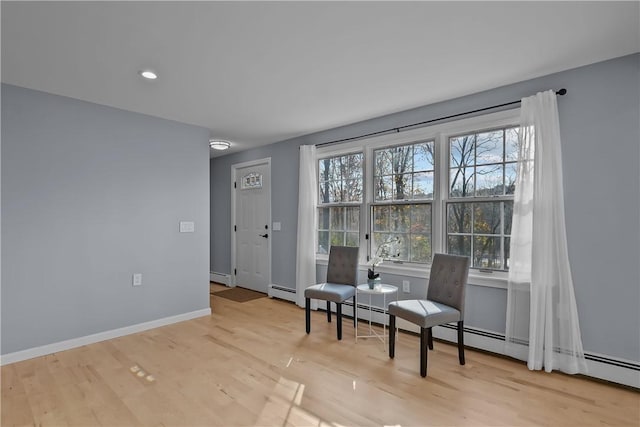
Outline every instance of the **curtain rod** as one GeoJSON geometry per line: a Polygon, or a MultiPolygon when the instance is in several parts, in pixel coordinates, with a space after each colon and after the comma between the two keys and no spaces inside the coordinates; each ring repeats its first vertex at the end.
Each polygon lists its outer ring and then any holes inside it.
{"type": "MultiPolygon", "coordinates": [[[[521,103],[521,100],[514,101],[505,103],[482,108],[469,111],[441,117],[420,122],[401,126],[395,127],[358,136],[341,139],[315,144],[316,147],[324,146],[339,143],[355,140],[392,132],[399,132],[404,129],[412,127],[424,125],[439,121],[458,117],[485,111],[521,103]]],[[[562,96],[567,93],[567,89],[563,88],[555,92],[557,95],[562,96]]]]}

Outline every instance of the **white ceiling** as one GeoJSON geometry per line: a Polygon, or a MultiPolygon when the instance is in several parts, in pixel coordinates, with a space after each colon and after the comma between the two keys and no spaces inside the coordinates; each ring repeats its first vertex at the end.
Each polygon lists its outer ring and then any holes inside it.
{"type": "Polygon", "coordinates": [[[164,2],[2,2],[2,82],[210,128],[212,136],[232,141],[232,152],[274,142],[468,94],[640,51],[639,2],[164,2]],[[160,78],[154,82],[142,80],[136,73],[147,66],[158,71],[160,78]]]}

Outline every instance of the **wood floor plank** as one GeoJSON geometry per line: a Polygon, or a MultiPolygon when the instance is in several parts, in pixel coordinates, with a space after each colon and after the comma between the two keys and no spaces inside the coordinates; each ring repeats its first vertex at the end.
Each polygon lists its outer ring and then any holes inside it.
{"type": "Polygon", "coordinates": [[[1,367],[2,407],[0,419],[2,425],[65,425],[80,426],[145,425],[270,426],[469,425],[523,426],[532,425],[591,425],[640,426],[640,395],[637,391],[562,373],[530,372],[522,362],[467,349],[465,366],[458,365],[457,347],[436,341],[434,350],[429,352],[429,370],[426,379],[419,376],[418,336],[399,333],[395,359],[389,359],[384,346],[376,340],[354,340],[351,319],[344,319],[342,342],[335,339],[335,320],[327,324],[324,312],[312,312],[312,334],[304,332],[304,311],[289,302],[265,298],[241,303],[211,296],[212,315],[1,367]],[[139,377],[134,369],[145,371],[139,377]]]}

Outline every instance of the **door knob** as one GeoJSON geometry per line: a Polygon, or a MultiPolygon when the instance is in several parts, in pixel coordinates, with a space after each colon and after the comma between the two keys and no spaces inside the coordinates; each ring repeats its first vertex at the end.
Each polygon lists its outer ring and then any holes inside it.
{"type": "Polygon", "coordinates": [[[259,236],[261,237],[268,238],[268,234],[266,233],[262,235],[259,236]]]}

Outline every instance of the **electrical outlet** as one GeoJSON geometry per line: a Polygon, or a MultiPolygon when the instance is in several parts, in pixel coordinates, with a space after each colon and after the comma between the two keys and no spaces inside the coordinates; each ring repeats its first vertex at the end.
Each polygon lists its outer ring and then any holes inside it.
{"type": "Polygon", "coordinates": [[[407,280],[403,280],[402,284],[402,288],[404,293],[410,293],[410,282],[407,280]]]}
{"type": "Polygon", "coordinates": [[[132,281],[132,285],[135,286],[141,286],[142,284],[142,274],[140,273],[135,273],[137,274],[133,274],[132,281]]]}

